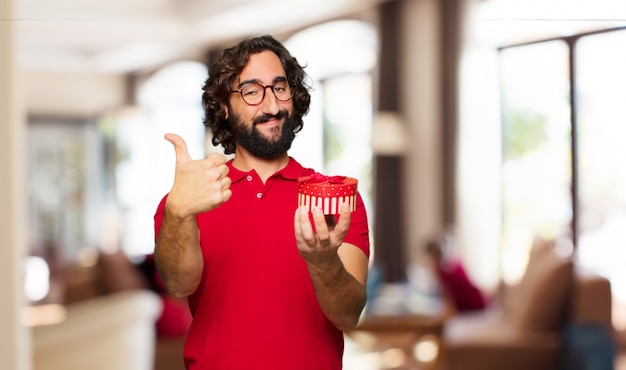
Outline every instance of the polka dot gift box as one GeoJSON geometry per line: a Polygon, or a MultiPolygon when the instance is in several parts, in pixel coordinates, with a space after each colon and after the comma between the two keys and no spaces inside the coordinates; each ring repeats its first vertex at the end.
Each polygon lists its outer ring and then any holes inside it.
{"type": "Polygon", "coordinates": [[[319,207],[325,215],[334,215],[339,214],[342,204],[346,202],[350,204],[350,211],[356,210],[357,179],[343,176],[326,176],[316,173],[309,176],[305,176],[298,178],[298,206],[305,205],[310,212],[313,206],[319,207]]]}

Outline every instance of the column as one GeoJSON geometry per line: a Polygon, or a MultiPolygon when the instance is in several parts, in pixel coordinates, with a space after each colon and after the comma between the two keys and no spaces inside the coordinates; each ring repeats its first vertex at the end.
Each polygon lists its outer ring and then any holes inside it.
{"type": "Polygon", "coordinates": [[[22,103],[19,91],[19,73],[16,51],[16,32],[18,20],[14,18],[15,0],[0,1],[0,82],[0,146],[0,167],[3,179],[0,183],[0,203],[2,207],[0,214],[0,291],[2,295],[0,302],[0,369],[27,370],[32,369],[30,331],[21,325],[19,314],[24,304],[22,263],[26,252],[25,215],[25,170],[24,117],[22,103]]]}

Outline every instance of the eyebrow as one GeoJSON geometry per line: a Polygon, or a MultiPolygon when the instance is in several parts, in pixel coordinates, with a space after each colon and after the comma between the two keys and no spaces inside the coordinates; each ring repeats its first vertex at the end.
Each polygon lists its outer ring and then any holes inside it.
{"type": "MultiPolygon", "coordinates": [[[[262,85],[261,81],[258,79],[247,79],[249,80],[245,80],[239,83],[237,87],[238,89],[244,86],[245,85],[252,83],[254,83],[262,85]]],[[[287,81],[287,78],[284,76],[278,76],[273,79],[272,84],[279,82],[287,81]]]]}

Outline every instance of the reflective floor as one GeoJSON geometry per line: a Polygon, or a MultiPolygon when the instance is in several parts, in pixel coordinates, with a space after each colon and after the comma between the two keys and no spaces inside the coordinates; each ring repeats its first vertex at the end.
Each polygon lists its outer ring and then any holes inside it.
{"type": "Polygon", "coordinates": [[[432,340],[425,340],[416,345],[413,353],[408,353],[404,350],[391,346],[374,350],[366,343],[366,338],[362,340],[358,343],[350,337],[345,336],[344,370],[428,370],[435,369],[434,364],[438,354],[438,347],[432,340]],[[368,351],[364,347],[370,347],[368,351]]]}

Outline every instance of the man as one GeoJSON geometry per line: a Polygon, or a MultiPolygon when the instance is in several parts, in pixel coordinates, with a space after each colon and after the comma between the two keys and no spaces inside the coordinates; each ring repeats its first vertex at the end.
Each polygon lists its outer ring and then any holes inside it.
{"type": "Polygon", "coordinates": [[[222,144],[226,154],[236,154],[229,162],[222,154],[213,154],[202,160],[191,160],[185,142],[177,135],[167,134],[165,138],[174,145],[176,156],[175,180],[172,189],[159,205],[155,217],[156,246],[155,253],[156,265],[171,295],[188,298],[193,319],[185,345],[185,362],[187,369],[236,370],[303,370],[310,369],[337,370],[342,368],[343,331],[355,328],[366,300],[365,287],[369,254],[368,226],[362,199],[358,195],[356,212],[343,207],[335,224],[327,225],[320,208],[310,212],[297,206],[297,178],[315,172],[304,168],[287,154],[295,135],[303,126],[302,118],[308,111],[310,98],[304,70],[282,45],[270,36],[263,36],[242,42],[224,51],[219,59],[209,70],[209,77],[203,88],[205,123],[212,133],[214,145],[222,144]]]}
{"type": "Polygon", "coordinates": [[[429,259],[434,273],[439,283],[442,290],[443,297],[446,301],[447,307],[459,312],[484,310],[488,303],[484,294],[473,281],[469,278],[461,261],[450,254],[452,239],[450,233],[444,233],[438,237],[430,240],[425,244],[426,255],[429,259]]]}

